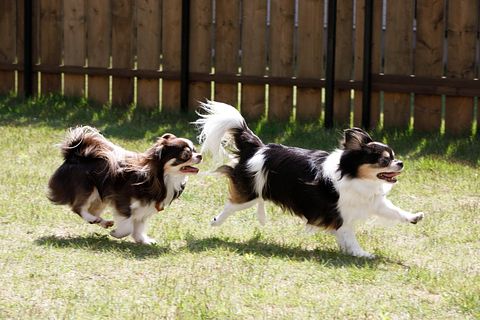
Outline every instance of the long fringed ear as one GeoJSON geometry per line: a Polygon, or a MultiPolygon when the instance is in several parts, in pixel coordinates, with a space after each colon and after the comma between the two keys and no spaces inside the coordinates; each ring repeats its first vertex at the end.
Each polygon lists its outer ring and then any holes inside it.
{"type": "Polygon", "coordinates": [[[162,152],[164,145],[162,144],[160,144],[156,146],[154,150],[154,157],[158,160],[160,160],[162,156],[162,152]]]}
{"type": "Polygon", "coordinates": [[[165,144],[167,144],[168,141],[172,139],[174,139],[177,137],[173,134],[169,133],[166,133],[157,139],[157,140],[154,152],[154,156],[158,159],[162,158],[161,157],[162,150],[165,144]]]}
{"type": "Polygon", "coordinates": [[[360,149],[365,145],[371,142],[373,142],[373,140],[368,133],[363,130],[359,128],[353,127],[354,128],[346,129],[344,132],[344,140],[342,144],[345,149],[355,150],[359,150],[360,149]]]}

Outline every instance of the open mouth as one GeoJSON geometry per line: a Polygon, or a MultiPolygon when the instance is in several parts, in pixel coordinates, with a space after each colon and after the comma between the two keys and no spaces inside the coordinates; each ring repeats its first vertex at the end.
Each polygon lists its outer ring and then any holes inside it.
{"type": "Polygon", "coordinates": [[[197,174],[199,171],[199,169],[192,166],[184,166],[180,168],[180,172],[188,174],[197,174]]]}
{"type": "Polygon", "coordinates": [[[399,172],[382,172],[378,174],[377,173],[377,178],[384,180],[390,183],[396,183],[397,181],[396,176],[397,176],[401,173],[399,172]]]}

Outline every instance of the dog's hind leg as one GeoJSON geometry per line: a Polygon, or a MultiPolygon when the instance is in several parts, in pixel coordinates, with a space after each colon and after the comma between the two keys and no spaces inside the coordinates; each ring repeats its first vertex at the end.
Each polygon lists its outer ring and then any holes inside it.
{"type": "Polygon", "coordinates": [[[213,218],[211,222],[212,227],[213,226],[218,226],[222,224],[229,216],[238,211],[246,209],[251,207],[258,203],[258,199],[255,199],[250,201],[242,203],[235,203],[228,201],[225,205],[223,210],[220,214],[213,218]]]}
{"type": "Polygon", "coordinates": [[[260,224],[263,226],[266,224],[266,217],[265,208],[265,204],[263,199],[259,199],[258,201],[257,208],[257,218],[260,224]]]}
{"type": "Polygon", "coordinates": [[[112,225],[110,221],[106,221],[100,217],[102,210],[96,211],[91,209],[99,202],[101,203],[101,200],[99,196],[98,192],[95,187],[92,192],[88,196],[77,198],[72,210],[78,214],[86,221],[91,224],[100,224],[102,227],[107,228],[112,225]]]}
{"type": "MultiPolygon", "coordinates": [[[[104,210],[106,206],[106,204],[99,199],[93,201],[88,211],[92,214],[97,217],[100,217],[104,210]]],[[[114,222],[110,220],[106,220],[102,219],[99,223],[103,228],[109,228],[113,226],[114,222]]]]}

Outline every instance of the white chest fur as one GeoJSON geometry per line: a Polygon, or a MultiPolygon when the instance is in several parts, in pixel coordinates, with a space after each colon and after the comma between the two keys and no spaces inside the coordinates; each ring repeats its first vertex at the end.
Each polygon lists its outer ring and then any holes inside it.
{"type": "Polygon", "coordinates": [[[341,177],[340,171],[338,171],[342,150],[337,150],[328,156],[323,166],[323,172],[324,178],[331,180],[339,196],[337,207],[345,223],[350,223],[356,220],[360,220],[368,218],[386,199],[386,194],[392,189],[392,184],[387,184],[380,181],[375,181],[364,179],[353,179],[346,177],[341,177]]]}

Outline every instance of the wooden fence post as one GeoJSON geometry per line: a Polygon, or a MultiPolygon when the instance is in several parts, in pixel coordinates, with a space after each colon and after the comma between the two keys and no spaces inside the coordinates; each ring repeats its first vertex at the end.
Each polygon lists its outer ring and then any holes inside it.
{"type": "MultiPolygon", "coordinates": [[[[133,4],[134,4],[133,0],[114,0],[112,3],[112,68],[133,69],[133,4]]],[[[134,83],[133,78],[119,77],[114,76],[112,80],[112,105],[115,105],[124,107],[133,102],[134,95],[133,88],[134,83]]]]}
{"type": "MultiPolygon", "coordinates": [[[[137,0],[136,5],[137,49],[137,69],[159,70],[160,49],[161,15],[159,1],[145,0],[137,0]]],[[[159,108],[159,79],[144,79],[138,78],[137,85],[137,104],[139,107],[152,108],[159,108]]]]}
{"type": "MultiPolygon", "coordinates": [[[[323,19],[324,15],[324,0],[305,0],[298,3],[298,27],[297,66],[298,70],[297,74],[299,78],[310,78],[321,79],[324,75],[324,23],[323,19]]],[[[297,87],[297,97],[296,118],[300,120],[319,120],[322,108],[322,88],[307,88],[297,87]]]]}
{"type": "MultiPolygon", "coordinates": [[[[238,56],[240,35],[239,28],[239,4],[238,0],[221,0],[216,2],[216,22],[215,45],[215,73],[220,74],[236,75],[238,72],[238,56]]],[[[230,84],[215,82],[215,100],[224,102],[234,106],[237,106],[238,84],[230,84]]]]}
{"type": "MultiPolygon", "coordinates": [[[[16,16],[16,50],[17,62],[19,66],[24,66],[25,62],[25,58],[24,56],[25,50],[29,49],[25,47],[25,0],[16,0],[17,7],[16,16]]],[[[20,71],[20,69],[17,73],[17,95],[25,95],[24,89],[25,83],[24,74],[24,70],[20,71]]],[[[31,41],[30,43],[30,49],[31,51],[31,41]]]]}
{"type": "MultiPolygon", "coordinates": [[[[263,0],[244,0],[242,3],[242,56],[242,75],[247,76],[264,76],[266,63],[266,30],[267,2],[263,0]]],[[[242,84],[241,95],[241,110],[243,115],[248,119],[259,119],[265,112],[265,85],[261,84],[257,85],[251,84],[242,84]]]]}
{"type": "MultiPolygon", "coordinates": [[[[352,75],[353,61],[353,1],[349,0],[338,0],[337,7],[336,34],[336,52],[335,75],[335,80],[349,81],[352,75]]],[[[349,125],[350,121],[351,99],[351,91],[343,89],[334,89],[334,120],[337,124],[344,125],[349,125]]]]}
{"type": "MultiPolygon", "coordinates": [[[[270,55],[270,75],[273,77],[293,77],[293,42],[294,20],[294,1],[288,0],[276,0],[271,2],[270,37],[269,49],[270,55]]],[[[269,90],[268,117],[271,120],[288,120],[292,112],[293,100],[293,88],[289,86],[270,85],[269,90]]]]}
{"type": "MultiPolygon", "coordinates": [[[[385,74],[392,75],[402,75],[409,76],[412,72],[412,48],[413,26],[413,15],[414,11],[413,0],[398,1],[392,0],[387,3],[387,17],[385,51],[385,74]]],[[[411,95],[407,93],[384,92],[384,128],[408,128],[410,121],[410,116],[411,95]]]]}
{"type": "MultiPolygon", "coordinates": [[[[63,40],[62,33],[62,9],[63,1],[59,0],[43,0],[39,2],[40,10],[40,43],[39,41],[41,65],[46,66],[53,66],[58,67],[61,63],[62,44],[63,40]]],[[[53,92],[58,93],[61,91],[61,75],[42,72],[41,79],[41,94],[49,93],[53,92]]]]}
{"type": "MultiPolygon", "coordinates": [[[[65,2],[64,3],[64,29],[63,33],[64,43],[64,64],[68,66],[85,66],[86,46],[86,40],[85,33],[86,31],[85,0],[70,0],[65,2]]],[[[64,94],[70,96],[84,96],[85,92],[85,75],[71,74],[65,74],[64,79],[64,94]]]]}
{"type": "MultiPolygon", "coordinates": [[[[378,75],[381,71],[381,49],[382,27],[382,1],[373,0],[372,35],[371,51],[372,55],[371,68],[372,75],[374,74],[378,75]]],[[[364,49],[363,45],[364,41],[364,34],[365,0],[357,0],[357,6],[356,11],[357,17],[356,21],[355,46],[354,80],[362,80],[363,76],[363,69],[364,49]]],[[[372,90],[370,102],[370,119],[369,128],[374,128],[378,126],[380,119],[380,92],[372,90]]],[[[359,127],[362,125],[363,97],[363,92],[360,90],[356,90],[354,97],[354,125],[359,127]]]]}
{"type": "MultiPolygon", "coordinates": [[[[16,40],[15,23],[16,11],[15,0],[4,0],[0,2],[0,63],[7,64],[12,64],[15,62],[16,48],[16,40]]],[[[14,70],[10,70],[6,71],[0,70],[0,94],[5,94],[15,90],[15,74],[14,70]]]]}
{"type": "MultiPolygon", "coordinates": [[[[163,0],[162,15],[162,63],[163,71],[168,72],[176,72],[180,75],[181,53],[181,33],[182,1],[178,0],[163,0]]],[[[170,80],[164,79],[162,82],[162,111],[171,112],[178,112],[180,109],[180,80],[170,80]]]]}
{"type": "MultiPolygon", "coordinates": [[[[447,36],[448,50],[447,57],[447,70],[446,74],[447,78],[468,79],[473,79],[474,75],[476,35],[476,30],[479,9],[477,0],[457,0],[453,1],[449,1],[448,15],[447,36]]],[[[445,124],[445,130],[447,134],[458,135],[470,133],[472,128],[474,99],[470,97],[458,97],[446,96],[445,124]]]]}
{"type": "MultiPolygon", "coordinates": [[[[212,15],[211,0],[196,0],[191,2],[190,46],[190,71],[193,73],[209,74],[211,70],[211,29],[212,15]]],[[[189,110],[195,110],[198,106],[198,101],[204,101],[211,98],[211,86],[210,82],[200,81],[191,81],[189,88],[189,110]]]]}
{"type": "MultiPolygon", "coordinates": [[[[88,67],[95,67],[108,68],[110,64],[111,34],[111,10],[110,1],[87,0],[87,47],[88,67]]],[[[104,104],[109,101],[109,76],[88,75],[88,97],[97,103],[104,104]]]]}
{"type": "MultiPolygon", "coordinates": [[[[425,77],[440,78],[443,74],[443,52],[445,25],[444,4],[444,0],[417,0],[417,31],[415,57],[415,75],[419,77],[425,77]]],[[[414,129],[420,131],[439,132],[441,124],[442,97],[437,95],[426,95],[416,94],[414,102],[414,129]]]]}

